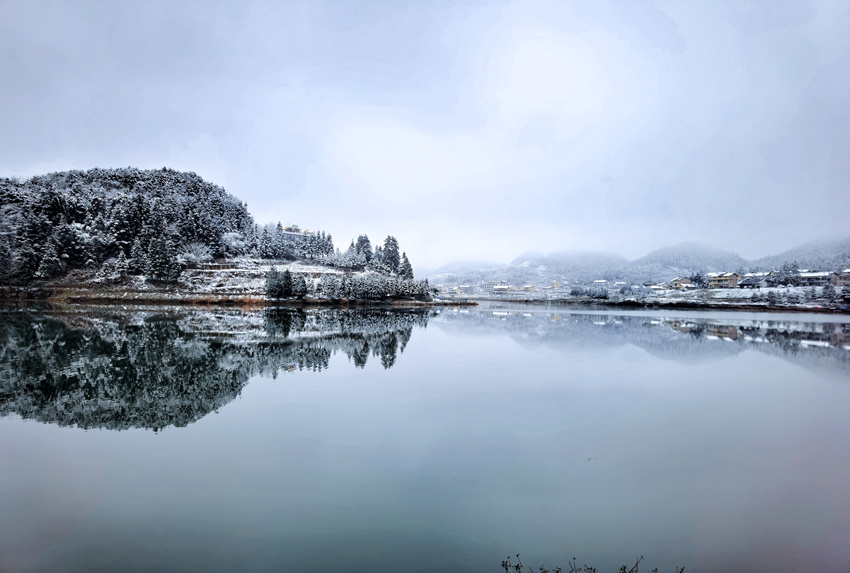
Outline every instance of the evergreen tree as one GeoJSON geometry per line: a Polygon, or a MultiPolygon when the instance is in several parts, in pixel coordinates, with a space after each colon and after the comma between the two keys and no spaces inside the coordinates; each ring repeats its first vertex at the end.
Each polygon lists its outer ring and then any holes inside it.
{"type": "Polygon", "coordinates": [[[292,295],[300,298],[306,296],[308,289],[305,277],[301,274],[297,274],[292,277],[292,295]]]}
{"type": "Polygon", "coordinates": [[[278,222],[275,228],[274,234],[272,238],[272,249],[274,253],[274,258],[284,258],[286,238],[282,224],[278,222]]]}
{"type": "Polygon", "coordinates": [[[129,267],[129,271],[139,274],[146,272],[148,265],[147,253],[148,249],[144,247],[140,239],[137,237],[133,243],[130,255],[129,267]]]}
{"type": "Polygon", "coordinates": [[[403,253],[401,262],[399,266],[398,273],[399,277],[403,279],[409,280],[413,280],[414,276],[412,267],[405,253],[403,253]]]}
{"type": "Polygon", "coordinates": [[[13,268],[16,275],[24,279],[30,279],[35,276],[38,271],[40,262],[40,257],[31,244],[27,241],[20,241],[13,255],[13,268]]]}
{"type": "Polygon", "coordinates": [[[833,284],[827,283],[822,290],[822,295],[825,300],[835,302],[839,301],[839,297],[833,284]]]}
{"type": "Polygon", "coordinates": [[[147,255],[148,266],[146,271],[149,279],[156,281],[167,282],[174,282],[178,279],[180,272],[180,266],[177,260],[176,251],[171,242],[162,237],[156,237],[151,241],[147,255]]]}
{"type": "Polygon", "coordinates": [[[8,240],[5,236],[0,235],[0,283],[6,283],[10,281],[14,273],[14,256],[8,240]]]}
{"type": "Polygon", "coordinates": [[[385,267],[383,261],[383,250],[380,245],[376,245],[374,251],[373,255],[370,261],[369,260],[368,268],[377,272],[386,272],[385,267]]]}
{"type": "Polygon", "coordinates": [[[689,277],[692,282],[696,287],[701,288],[706,288],[708,285],[708,281],[705,277],[703,273],[698,271],[693,276],[689,277]]]}
{"type": "Polygon", "coordinates": [[[258,247],[258,252],[257,254],[258,258],[269,259],[273,259],[276,253],[274,247],[272,237],[267,228],[264,228],[260,236],[258,247]]]}
{"type": "Polygon", "coordinates": [[[392,273],[397,273],[400,262],[400,255],[398,241],[392,236],[388,236],[384,242],[382,261],[383,265],[392,273]]]}
{"type": "Polygon", "coordinates": [[[369,239],[367,235],[360,235],[357,240],[355,248],[357,253],[362,255],[366,260],[367,265],[373,256],[372,247],[369,239]]]}
{"type": "Polygon", "coordinates": [[[267,298],[276,299],[285,298],[283,286],[283,274],[274,267],[272,267],[266,277],[265,288],[267,298]]]}
{"type": "Polygon", "coordinates": [[[123,248],[122,248],[116,261],[115,266],[115,271],[118,276],[123,277],[129,274],[129,263],[125,254],[123,248]]]}
{"type": "Polygon", "coordinates": [[[37,271],[36,276],[40,278],[52,278],[58,276],[64,271],[64,267],[56,249],[55,245],[51,240],[46,248],[37,271]]]}
{"type": "Polygon", "coordinates": [[[287,268],[282,275],[281,286],[281,290],[282,298],[290,297],[293,293],[293,278],[291,272],[287,268]]]}

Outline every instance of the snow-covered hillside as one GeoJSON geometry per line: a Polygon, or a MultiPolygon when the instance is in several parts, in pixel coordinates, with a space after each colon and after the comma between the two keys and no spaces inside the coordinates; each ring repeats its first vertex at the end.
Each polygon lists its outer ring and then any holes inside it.
{"type": "Polygon", "coordinates": [[[778,269],[785,263],[798,262],[800,268],[835,270],[850,268],[850,239],[839,241],[809,244],[772,257],[749,261],[734,253],[697,243],[688,242],[658,249],[642,257],[632,260],[610,253],[598,252],[561,252],[544,255],[537,253],[527,253],[506,264],[487,262],[451,263],[437,269],[428,275],[431,284],[459,285],[464,284],[476,286],[488,281],[502,281],[519,286],[525,285],[546,286],[555,281],[565,284],[590,284],[597,280],[620,281],[630,285],[646,282],[668,282],[678,277],[690,276],[696,273],[721,272],[743,272],[778,269]]]}

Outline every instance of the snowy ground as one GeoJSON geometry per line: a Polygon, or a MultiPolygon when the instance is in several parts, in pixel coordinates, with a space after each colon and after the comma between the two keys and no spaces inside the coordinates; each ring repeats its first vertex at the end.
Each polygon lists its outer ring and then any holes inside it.
{"type": "Polygon", "coordinates": [[[254,259],[236,259],[229,261],[225,264],[235,264],[239,268],[231,269],[213,269],[201,268],[184,270],[178,283],[180,289],[192,293],[219,294],[242,294],[263,295],[265,290],[265,280],[268,273],[273,267],[282,272],[288,270],[294,274],[301,274],[309,281],[318,282],[323,275],[336,275],[341,276],[345,273],[341,270],[323,266],[307,264],[303,262],[293,262],[273,261],[254,259]]]}

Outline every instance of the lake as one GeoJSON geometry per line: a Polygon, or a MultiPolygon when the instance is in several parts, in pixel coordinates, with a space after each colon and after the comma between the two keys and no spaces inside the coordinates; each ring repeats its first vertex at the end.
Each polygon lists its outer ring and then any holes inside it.
{"type": "Polygon", "coordinates": [[[220,310],[92,308],[83,312],[4,311],[0,321],[0,571],[501,571],[500,561],[519,552],[526,566],[566,566],[572,557],[610,572],[645,555],[641,570],[734,571],[849,571],[850,561],[850,316],[635,311],[593,312],[554,307],[492,304],[483,307],[417,310],[220,310]]]}

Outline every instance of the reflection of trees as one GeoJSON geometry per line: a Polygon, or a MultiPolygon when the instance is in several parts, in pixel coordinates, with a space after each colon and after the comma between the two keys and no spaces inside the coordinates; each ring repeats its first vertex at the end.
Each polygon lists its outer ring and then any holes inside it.
{"type": "Polygon", "coordinates": [[[258,374],[275,377],[282,371],[326,369],[334,353],[343,351],[357,367],[364,367],[370,355],[378,357],[385,368],[391,367],[411,336],[413,327],[427,325],[428,313],[412,311],[313,311],[277,309],[264,313],[259,324],[253,315],[226,315],[227,331],[202,327],[210,313],[184,313],[177,315],[120,314],[94,319],[84,314],[53,317],[23,313],[2,313],[0,325],[0,414],[16,413],[25,418],[84,428],[158,428],[187,425],[233,400],[251,377],[258,374]]]}

